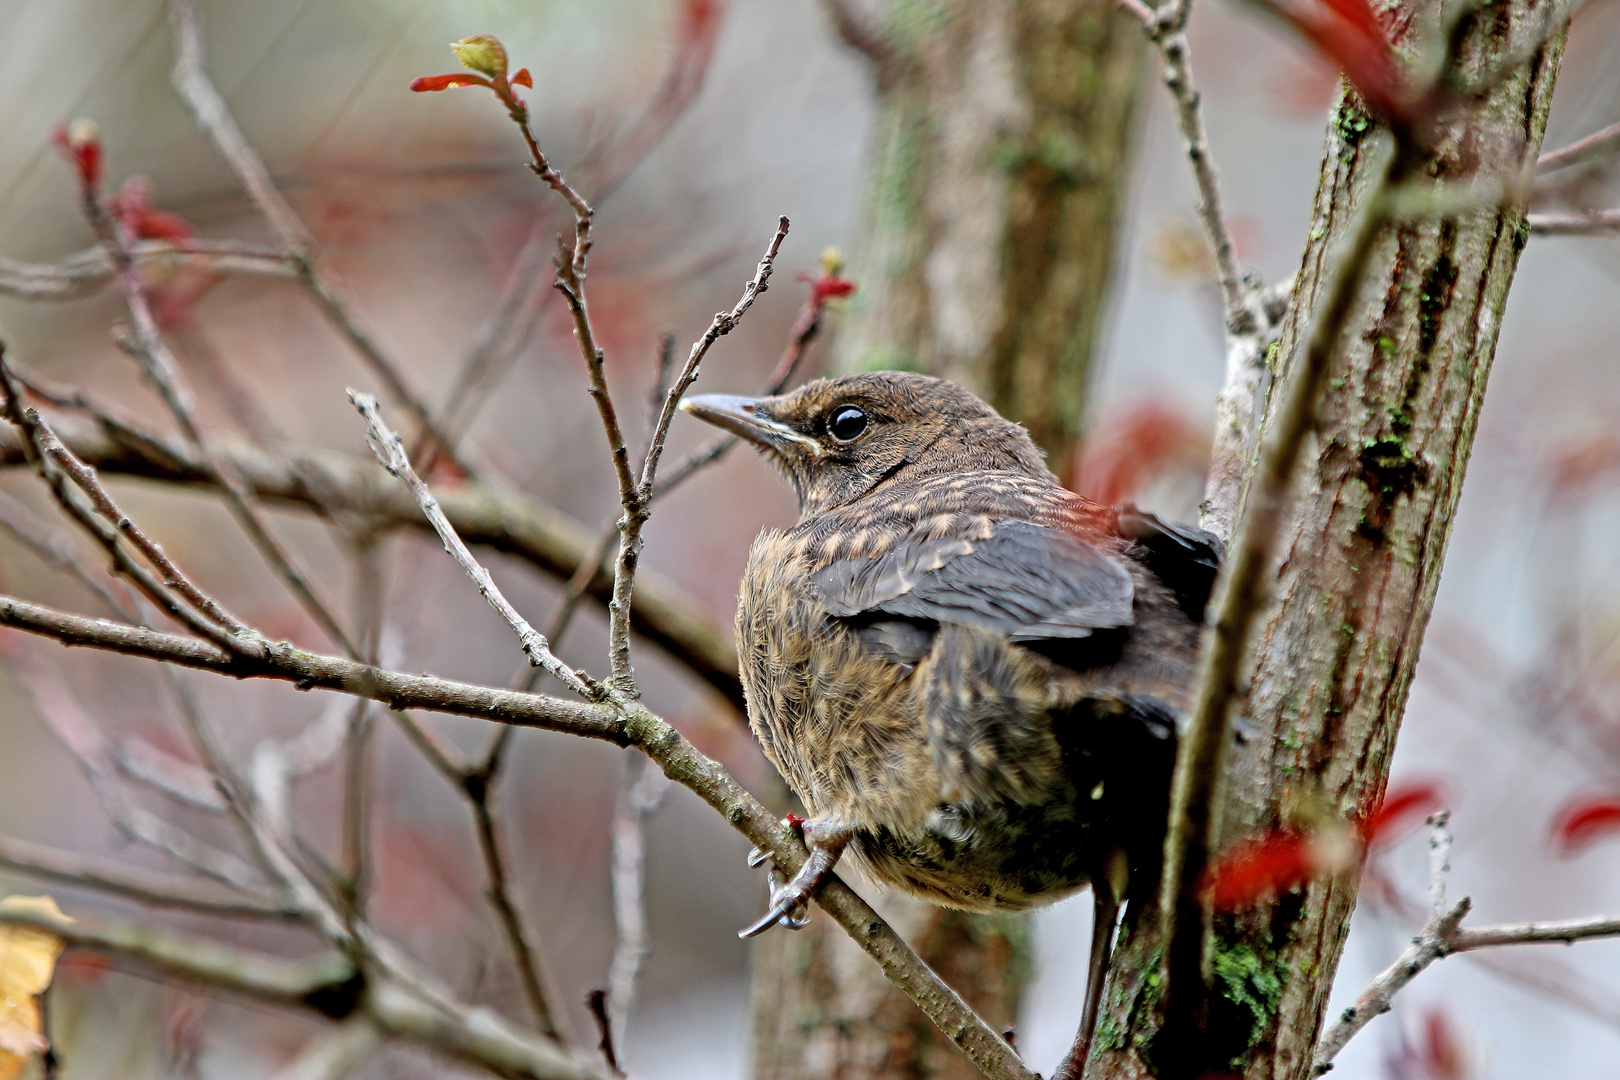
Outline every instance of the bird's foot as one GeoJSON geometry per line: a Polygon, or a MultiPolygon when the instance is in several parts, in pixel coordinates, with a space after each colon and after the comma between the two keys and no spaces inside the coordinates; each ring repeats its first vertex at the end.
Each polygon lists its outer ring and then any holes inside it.
{"type": "MultiPolygon", "coordinates": [[[[837,821],[806,821],[791,815],[783,821],[802,835],[809,849],[809,857],[791,881],[774,865],[770,870],[770,908],[760,920],[738,933],[740,938],[754,937],[778,923],[790,929],[800,929],[808,923],[808,902],[815,890],[832,869],[852,836],[853,830],[837,821]]],[[[749,865],[757,867],[770,858],[768,854],[756,847],[749,854],[749,865]]]]}

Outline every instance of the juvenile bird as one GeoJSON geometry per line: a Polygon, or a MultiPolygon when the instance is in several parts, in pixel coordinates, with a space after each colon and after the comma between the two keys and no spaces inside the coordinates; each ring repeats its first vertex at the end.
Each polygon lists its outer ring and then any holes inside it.
{"type": "Polygon", "coordinates": [[[1091,502],[1063,489],[1024,430],[954,383],[917,374],[886,372],[819,380],[777,397],[696,396],[683,401],[685,411],[755,443],[798,493],[802,517],[790,530],[764,530],[751,548],[735,625],[750,723],[768,756],[810,812],[802,830],[811,856],[795,879],[773,892],[771,909],[745,936],[776,924],[801,925],[804,902],[845,851],[860,860],[871,878],[942,905],[976,911],[1025,909],[1091,886],[1097,911],[1090,981],[1077,1048],[1083,1063],[1119,905],[1155,885],[1179,718],[1188,703],[1204,610],[1221,552],[1211,534],[1091,502]]]}

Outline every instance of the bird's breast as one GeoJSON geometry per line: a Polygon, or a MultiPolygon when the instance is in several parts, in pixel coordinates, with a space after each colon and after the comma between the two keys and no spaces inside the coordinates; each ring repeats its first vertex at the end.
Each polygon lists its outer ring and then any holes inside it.
{"type": "Polygon", "coordinates": [[[755,542],[742,586],[736,625],[750,723],[765,752],[812,813],[912,830],[939,802],[940,781],[931,760],[921,719],[922,699],[910,668],[878,658],[843,621],[831,617],[810,579],[813,567],[789,536],[768,531],[755,542]]]}

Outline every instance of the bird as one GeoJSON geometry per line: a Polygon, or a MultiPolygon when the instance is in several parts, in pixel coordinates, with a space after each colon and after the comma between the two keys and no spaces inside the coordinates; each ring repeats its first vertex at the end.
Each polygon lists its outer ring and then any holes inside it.
{"type": "Polygon", "coordinates": [[[1091,887],[1096,916],[1086,997],[1073,1056],[1083,1065],[1094,1030],[1102,980],[1121,907],[1144,900],[1156,885],[1179,727],[1192,695],[1205,610],[1223,552],[1215,535],[1134,509],[1102,505],[1065,490],[1026,431],[955,382],[908,372],[866,372],[812,381],[789,393],[761,398],[709,393],[684,398],[683,411],[748,440],[779,470],[797,494],[801,517],[791,528],[764,528],[751,547],[740,590],[735,629],[749,723],[763,750],[808,811],[799,824],[810,856],[791,882],[775,873],[769,912],[742,935],[805,923],[808,898],[843,856],[853,857],[871,880],[944,906],[979,912],[1029,909],[1091,887]]]}

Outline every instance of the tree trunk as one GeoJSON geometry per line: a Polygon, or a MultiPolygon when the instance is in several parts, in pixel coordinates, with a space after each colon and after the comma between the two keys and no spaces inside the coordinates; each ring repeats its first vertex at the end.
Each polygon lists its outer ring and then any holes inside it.
{"type": "MultiPolygon", "coordinates": [[[[1508,291],[1527,232],[1522,204],[1410,221],[1384,229],[1365,270],[1332,365],[1314,440],[1302,454],[1280,533],[1270,608],[1256,623],[1245,730],[1231,753],[1222,818],[1223,842],[1327,814],[1346,820],[1382,792],[1399,722],[1436,590],[1508,291]]],[[[1089,1077],[1125,1077],[1231,1069],[1250,1077],[1305,1078],[1356,898],[1359,866],[1214,924],[1214,973],[1202,1047],[1157,1045],[1162,952],[1155,918],[1134,926],[1115,958],[1089,1077]]],[[[1418,174],[1433,182],[1502,179],[1538,155],[1562,50],[1562,29],[1447,128],[1439,148],[1418,174]]],[[[1388,139],[1347,96],[1330,125],[1310,240],[1276,356],[1285,375],[1302,354],[1314,310],[1366,187],[1382,173],[1388,139]]],[[[1549,0],[1492,0],[1476,14],[1462,62],[1464,79],[1474,79],[1522,50],[1548,17],[1549,0]]]]}
{"type": "Polygon", "coordinates": [[[847,369],[905,368],[942,375],[969,385],[1006,415],[1024,423],[1060,475],[1067,474],[1080,424],[1092,352],[1111,270],[1134,104],[1142,79],[1145,45],[1142,29],[1117,11],[1112,0],[939,0],[898,4],[887,38],[896,58],[887,66],[875,128],[865,227],[852,268],[861,288],[840,337],[841,364],[847,369]]]}
{"type": "MultiPolygon", "coordinates": [[[[895,368],[929,371],[965,382],[1029,429],[1059,475],[1069,472],[1112,260],[1134,103],[1141,80],[1146,44],[1140,27],[1119,14],[1112,0],[898,0],[877,37],[887,55],[878,72],[880,96],[863,233],[851,256],[860,291],[840,327],[839,364],[845,370],[895,368]]],[[[969,1080],[979,1073],[828,919],[818,918],[797,935],[773,929],[754,946],[754,1072],[758,1080],[853,1080],[896,1076],[969,1080]]],[[[975,917],[868,890],[883,912],[942,976],[995,1028],[1012,1026],[1027,973],[1027,917],[975,917]]]]}

